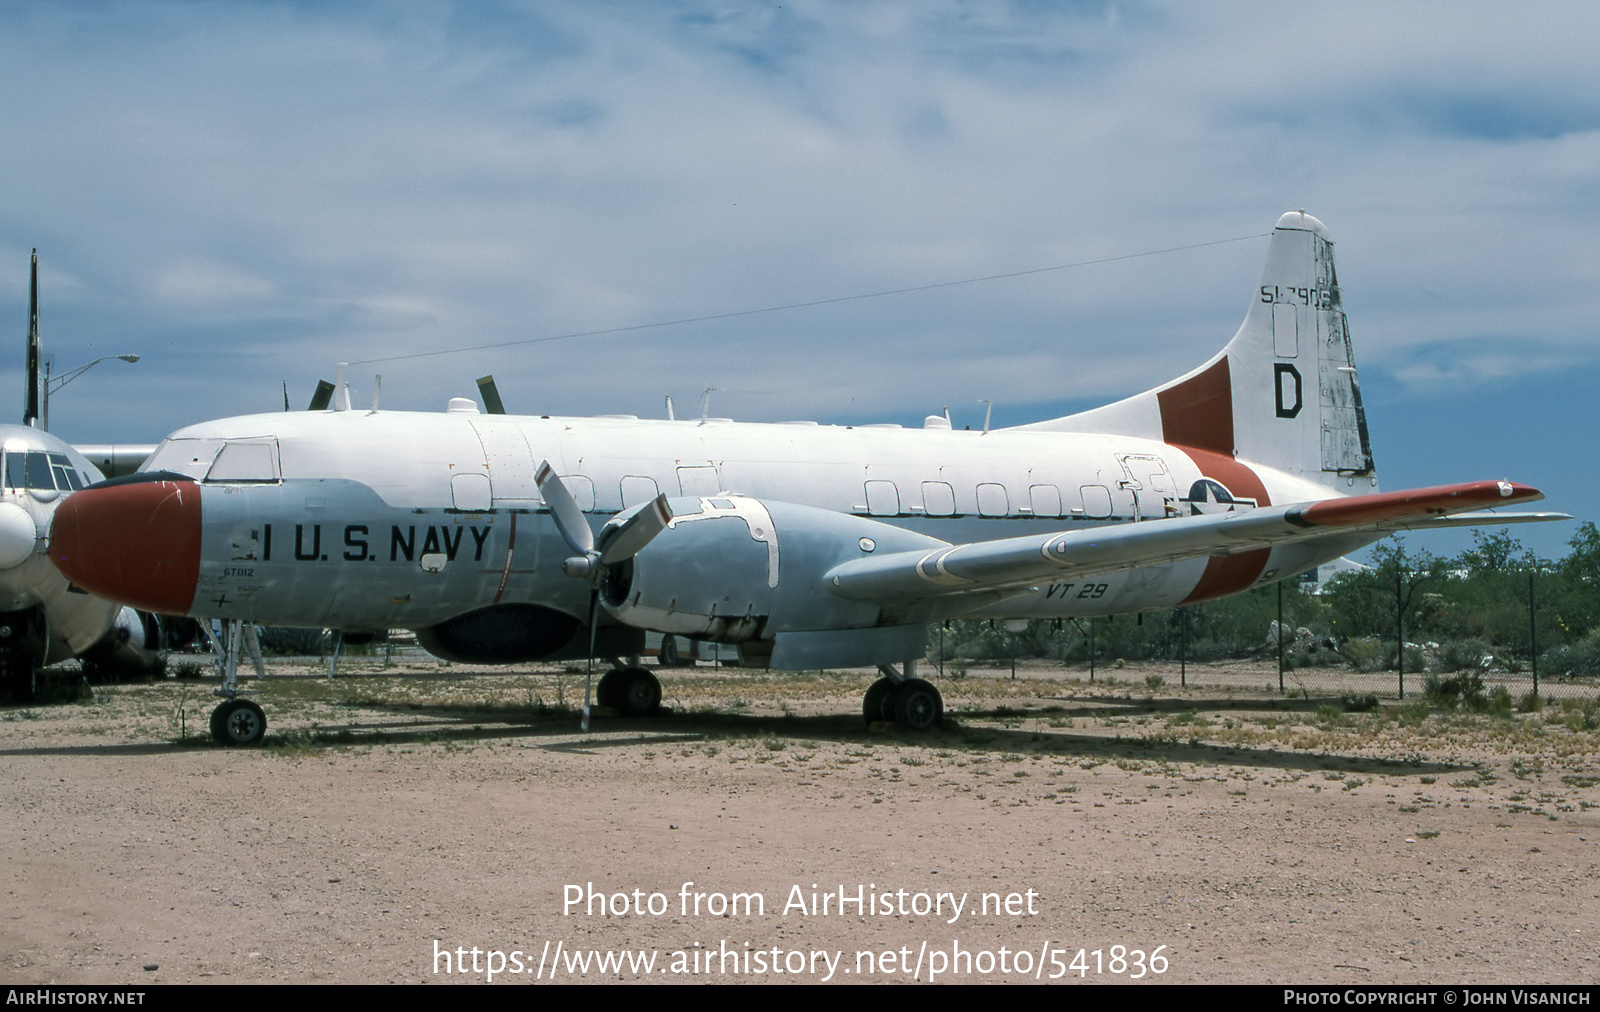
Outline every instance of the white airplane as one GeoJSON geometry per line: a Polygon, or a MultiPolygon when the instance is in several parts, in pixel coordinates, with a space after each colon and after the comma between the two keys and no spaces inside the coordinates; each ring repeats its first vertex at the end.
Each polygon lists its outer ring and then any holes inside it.
{"type": "MultiPolygon", "coordinates": [[[[1543,498],[1536,489],[1500,480],[1379,493],[1328,233],[1317,219],[1294,211],[1280,218],[1244,324],[1220,354],[1179,379],[1103,408],[1031,425],[981,432],[954,430],[944,416],[930,416],[922,428],[599,417],[563,418],[479,414],[472,400],[453,399],[444,414],[352,410],[342,383],[330,411],[237,417],[179,429],[160,445],[141,473],[74,494],[55,515],[49,554],[76,586],[139,608],[176,615],[364,631],[409,627],[433,654],[464,662],[638,656],[646,630],[737,645],[744,663],[790,669],[877,664],[885,675],[866,692],[863,715],[921,729],[940,722],[940,693],[914,673],[931,623],[955,616],[1019,618],[1121,614],[1186,605],[1282,580],[1403,529],[1556,519],[1561,515],[1482,512],[1543,498]]],[[[599,684],[599,701],[631,714],[654,712],[662,690],[652,673],[619,663],[599,684]]],[[[229,674],[211,727],[225,744],[258,740],[266,720],[229,674]]]]}
{"type": "Polygon", "coordinates": [[[0,680],[13,702],[31,702],[37,690],[39,668],[80,656],[87,671],[123,669],[148,670],[157,659],[145,646],[156,639],[154,618],[75,589],[45,556],[45,533],[58,506],[75,491],[102,480],[103,474],[78,450],[33,424],[38,418],[39,368],[37,254],[32,261],[27,362],[28,388],[23,425],[0,424],[0,680]]]}

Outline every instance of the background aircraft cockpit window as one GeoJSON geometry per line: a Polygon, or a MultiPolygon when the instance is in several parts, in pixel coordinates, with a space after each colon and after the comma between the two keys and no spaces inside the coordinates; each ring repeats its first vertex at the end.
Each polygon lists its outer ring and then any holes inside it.
{"type": "Polygon", "coordinates": [[[41,451],[8,451],[5,455],[4,470],[6,487],[16,489],[76,491],[84,487],[85,483],[83,477],[64,454],[41,451]]]}

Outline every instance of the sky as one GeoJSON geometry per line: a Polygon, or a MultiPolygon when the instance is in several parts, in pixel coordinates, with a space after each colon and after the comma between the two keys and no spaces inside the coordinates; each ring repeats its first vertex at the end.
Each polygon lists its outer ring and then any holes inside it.
{"type": "MultiPolygon", "coordinates": [[[[1503,476],[1544,488],[1549,506],[1588,519],[1599,491],[1593,397],[1600,374],[1600,237],[1588,221],[1600,203],[1599,4],[788,2],[26,2],[0,4],[0,320],[14,320],[18,351],[0,386],[20,393],[29,250],[40,250],[42,339],[58,373],[102,355],[139,354],[139,363],[104,362],[53,396],[52,430],[75,442],[151,442],[192,421],[305,403],[342,361],[359,406],[382,373],[382,408],[439,410],[489,372],[514,413],[663,415],[665,394],[688,416],[709,387],[711,414],[750,420],[917,423],[948,405],[957,424],[1017,423],[1078,411],[1159,384],[1206,360],[1234,333],[1252,297],[1274,221],[1291,208],[1317,215],[1332,233],[1381,479],[1388,489],[1503,476]]],[[[1574,524],[1514,532],[1542,554],[1559,556],[1574,524]]],[[[1433,534],[1418,545],[1446,554],[1464,545],[1433,534]]]]}

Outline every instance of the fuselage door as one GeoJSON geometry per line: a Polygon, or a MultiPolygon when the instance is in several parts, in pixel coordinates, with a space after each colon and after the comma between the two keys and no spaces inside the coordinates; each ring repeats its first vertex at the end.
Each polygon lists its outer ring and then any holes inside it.
{"type": "Polygon", "coordinates": [[[1178,515],[1176,485],[1164,460],[1154,455],[1136,454],[1117,454],[1126,477],[1118,484],[1133,495],[1133,520],[1151,519],[1178,515]]]}

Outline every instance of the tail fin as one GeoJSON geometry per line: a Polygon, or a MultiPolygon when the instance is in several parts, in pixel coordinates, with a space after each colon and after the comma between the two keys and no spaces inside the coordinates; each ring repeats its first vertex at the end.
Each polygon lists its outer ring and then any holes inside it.
{"type": "Polygon", "coordinates": [[[1264,271],[1242,326],[1223,350],[1202,366],[1165,385],[1095,410],[1023,427],[1040,430],[1121,434],[1151,438],[1266,465],[1330,488],[1348,489],[1360,477],[1364,490],[1376,487],[1374,464],[1334,262],[1332,242],[1323,223],[1301,211],[1283,214],[1272,235],[1264,271]]]}
{"type": "Polygon", "coordinates": [[[37,426],[40,413],[40,386],[41,352],[38,328],[38,263],[37,250],[33,249],[29,290],[29,318],[27,342],[25,354],[25,377],[26,385],[23,425],[37,426]]]}

